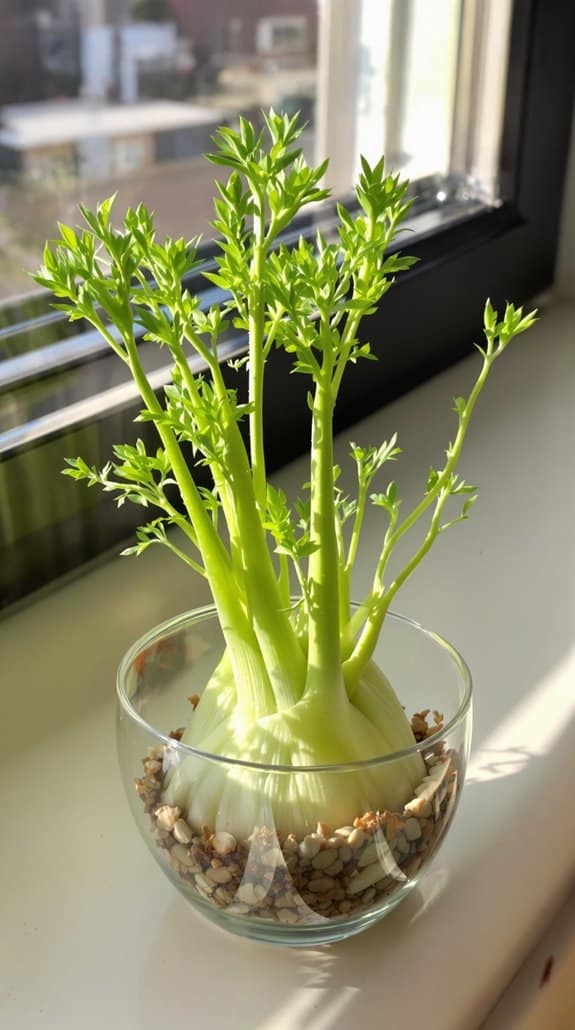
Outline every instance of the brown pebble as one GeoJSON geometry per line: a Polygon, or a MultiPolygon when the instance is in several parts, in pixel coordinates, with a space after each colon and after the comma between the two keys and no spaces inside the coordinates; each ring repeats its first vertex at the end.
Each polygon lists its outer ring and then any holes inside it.
{"type": "Polygon", "coordinates": [[[186,847],[182,844],[178,843],[173,846],[171,850],[171,855],[179,861],[183,866],[190,866],[194,863],[192,857],[186,847]]]}
{"type": "Polygon", "coordinates": [[[216,868],[209,868],[206,873],[207,879],[216,884],[225,884],[230,882],[233,876],[225,866],[221,866],[216,868]]]}
{"type": "Polygon", "coordinates": [[[335,885],[335,881],[330,877],[325,876],[309,881],[309,890],[314,893],[324,893],[331,890],[335,885]]]}

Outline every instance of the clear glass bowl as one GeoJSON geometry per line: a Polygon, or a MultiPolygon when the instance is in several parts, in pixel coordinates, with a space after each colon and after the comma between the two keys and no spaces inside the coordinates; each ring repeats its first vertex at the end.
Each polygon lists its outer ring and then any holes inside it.
{"type": "Polygon", "coordinates": [[[179,740],[181,729],[193,716],[189,698],[196,703],[223,653],[224,639],[213,606],[181,615],[157,627],[133,645],[121,661],[117,678],[119,759],[131,811],[143,838],[166,875],[197,911],[220,926],[243,936],[293,946],[308,946],[340,940],[371,926],[399,903],[418,882],[438,848],[452,820],[464,779],[471,733],[471,676],[463,659],[443,638],[401,615],[388,614],[374,658],[388,678],[412,722],[417,742],[406,750],[346,765],[285,767],[243,762],[195,750],[179,740]],[[408,761],[421,763],[422,779],[410,799],[395,812],[373,806],[373,794],[343,826],[330,824],[330,815],[295,835],[275,826],[271,800],[312,776],[315,793],[320,782],[327,798],[361,796],[361,784],[400,770],[408,761]],[[190,758],[199,772],[236,780],[242,785],[235,796],[242,809],[243,832],[241,840],[220,826],[196,825],[188,813],[163,798],[164,777],[190,758]]]}

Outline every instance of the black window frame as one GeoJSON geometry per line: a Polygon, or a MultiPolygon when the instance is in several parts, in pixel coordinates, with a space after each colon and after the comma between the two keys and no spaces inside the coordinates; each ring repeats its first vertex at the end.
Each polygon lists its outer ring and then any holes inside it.
{"type": "MultiPolygon", "coordinates": [[[[471,352],[471,341],[478,336],[486,295],[499,307],[509,298],[523,304],[544,293],[553,283],[575,87],[575,63],[572,58],[572,41],[575,37],[575,6],[561,0],[515,0],[512,21],[500,173],[503,202],[493,208],[475,204],[454,219],[439,214],[432,230],[419,236],[407,249],[421,259],[418,265],[400,278],[376,314],[364,326],[379,363],[361,362],[347,376],[338,406],[336,428],[343,429],[471,352]]],[[[79,488],[57,475],[66,455],[81,453],[87,460],[103,464],[113,444],[154,430],[132,425],[139,406],[134,396],[121,399],[103,414],[89,408],[89,416],[42,432],[42,423],[0,441],[4,501],[0,495],[0,608],[6,609],[90,561],[117,550],[141,519],[141,510],[126,505],[118,512],[107,495],[78,502],[79,488]],[[50,496],[47,517],[33,530],[10,542],[1,521],[50,496]]],[[[270,469],[276,469],[305,451],[309,444],[309,418],[304,377],[289,375],[288,356],[276,351],[269,365],[266,382],[266,437],[270,469]]],[[[242,349],[242,340],[230,341],[231,350],[242,349]]],[[[331,215],[328,209],[322,217],[328,228],[331,215]]]]}

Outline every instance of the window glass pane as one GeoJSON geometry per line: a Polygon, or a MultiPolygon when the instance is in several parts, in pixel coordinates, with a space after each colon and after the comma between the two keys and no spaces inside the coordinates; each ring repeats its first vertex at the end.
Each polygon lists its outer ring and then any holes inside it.
{"type": "MultiPolygon", "coordinates": [[[[0,357],[13,355],[31,344],[26,335],[2,333],[2,326],[18,322],[12,300],[35,292],[26,271],[37,267],[44,239],[53,235],[57,220],[76,222],[78,201],[90,205],[117,190],[117,212],[143,201],[154,210],[160,234],[211,235],[214,168],[201,158],[217,125],[243,114],[257,121],[268,106],[291,113],[300,110],[308,124],[301,141],[309,160],[332,159],[326,180],[337,195],[348,193],[357,175],[360,152],[375,161],[385,151],[388,164],[413,178],[466,176],[472,167],[469,130],[474,125],[495,169],[506,61],[505,24],[512,0],[469,0],[327,0],[209,0],[2,0],[2,33],[0,37],[0,311],[0,357]],[[480,59],[482,51],[491,55],[487,76],[480,59]],[[497,10],[497,47],[490,25],[497,10]],[[477,86],[486,103],[477,103],[477,86]]],[[[54,341],[48,329],[35,339],[39,345],[54,341]]]]}
{"type": "Polygon", "coordinates": [[[240,113],[257,118],[270,105],[293,112],[299,109],[309,123],[304,142],[309,158],[314,158],[313,136],[318,14],[316,0],[254,0],[198,2],[187,0],[3,0],[3,33],[0,45],[0,96],[3,102],[0,126],[0,301],[33,289],[25,270],[37,267],[44,239],[53,235],[57,219],[76,221],[79,200],[91,205],[117,189],[119,211],[142,200],[155,211],[161,234],[208,234],[215,169],[200,157],[210,146],[210,137],[221,122],[232,122],[240,113]]]}

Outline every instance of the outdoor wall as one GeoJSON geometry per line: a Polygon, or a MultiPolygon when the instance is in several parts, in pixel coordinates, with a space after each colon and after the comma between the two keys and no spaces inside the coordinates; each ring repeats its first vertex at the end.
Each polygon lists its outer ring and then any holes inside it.
{"type": "Polygon", "coordinates": [[[218,0],[212,3],[198,3],[190,4],[188,0],[168,0],[168,4],[181,30],[193,43],[196,55],[201,62],[216,53],[229,50],[232,37],[235,52],[247,55],[256,53],[256,26],[259,19],[277,16],[304,16],[308,19],[310,55],[315,53],[317,37],[317,0],[240,0],[218,0]],[[236,31],[231,32],[231,24],[236,21],[236,31]]]}
{"type": "Polygon", "coordinates": [[[38,48],[38,36],[34,19],[31,13],[19,9],[19,0],[0,0],[0,104],[33,101],[43,97],[43,81],[38,48]]]}
{"type": "Polygon", "coordinates": [[[114,62],[118,62],[119,72],[119,99],[126,104],[138,101],[138,62],[175,57],[177,29],[173,22],[160,23],[136,23],[118,27],[107,25],[90,26],[82,30],[81,51],[82,78],[85,95],[93,99],[105,99],[110,97],[115,84],[114,62]]]}

